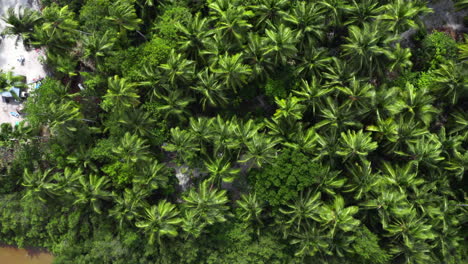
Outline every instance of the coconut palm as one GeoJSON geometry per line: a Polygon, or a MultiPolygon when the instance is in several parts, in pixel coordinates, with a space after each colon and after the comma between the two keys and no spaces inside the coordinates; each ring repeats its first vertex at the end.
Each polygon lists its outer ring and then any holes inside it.
{"type": "Polygon", "coordinates": [[[251,140],[247,144],[247,149],[240,162],[245,163],[249,163],[254,165],[258,167],[261,167],[273,161],[277,154],[275,147],[277,145],[277,141],[263,134],[257,133],[259,134],[254,135],[251,140]]]}
{"type": "Polygon", "coordinates": [[[290,11],[289,13],[284,12],[284,20],[290,23],[292,29],[297,31],[301,39],[299,43],[299,50],[301,53],[305,52],[316,43],[322,40],[324,36],[324,26],[325,16],[323,15],[324,11],[319,4],[315,3],[305,2],[298,2],[290,11]]]}
{"type": "Polygon", "coordinates": [[[118,121],[125,129],[125,131],[131,132],[131,133],[143,138],[148,138],[153,134],[153,130],[155,126],[155,121],[148,112],[145,111],[140,108],[125,111],[121,117],[118,121]]]}
{"type": "Polygon", "coordinates": [[[56,190],[56,186],[53,182],[53,177],[52,170],[50,169],[43,171],[38,170],[33,172],[28,171],[30,170],[25,169],[23,175],[23,179],[22,186],[26,187],[26,191],[23,197],[24,199],[28,198],[41,200],[41,202],[46,202],[46,200],[52,198],[57,194],[56,190]]]}
{"type": "Polygon", "coordinates": [[[200,102],[204,111],[206,110],[207,105],[214,107],[221,107],[228,104],[228,100],[225,94],[225,87],[220,84],[214,74],[209,73],[208,69],[206,69],[197,74],[198,80],[197,85],[189,87],[198,93],[202,96],[200,102]]]}
{"type": "Polygon", "coordinates": [[[308,193],[305,195],[303,194],[295,201],[287,204],[287,209],[281,208],[279,210],[285,217],[287,219],[286,224],[289,228],[293,229],[298,232],[301,230],[306,230],[311,226],[312,222],[318,219],[319,208],[321,204],[320,197],[322,193],[318,192],[314,194],[308,193]]]}
{"type": "Polygon", "coordinates": [[[169,90],[169,88],[164,88],[161,93],[160,93],[155,90],[154,92],[157,98],[157,106],[156,108],[166,120],[175,121],[173,120],[183,121],[187,119],[187,116],[191,116],[188,107],[192,103],[193,99],[184,95],[181,89],[177,89],[169,90]]]}
{"type": "MultiPolygon", "coordinates": [[[[0,72],[0,92],[9,91],[13,89],[14,88],[18,88],[23,89],[27,88],[27,86],[25,82],[25,77],[23,76],[18,75],[14,75],[14,73],[10,71],[6,71],[8,72],[0,72]]],[[[19,97],[19,95],[16,96],[19,97]]],[[[12,95],[14,94],[13,92],[12,95]]]]}
{"type": "Polygon", "coordinates": [[[188,210],[193,210],[195,216],[201,219],[209,225],[219,222],[225,222],[229,207],[226,205],[228,201],[225,190],[218,190],[211,187],[209,181],[206,180],[199,184],[198,191],[193,188],[185,195],[183,197],[184,202],[183,206],[188,210]]]}
{"type": "Polygon", "coordinates": [[[42,19],[41,14],[35,10],[27,8],[20,7],[16,13],[15,8],[9,8],[6,13],[1,19],[6,23],[6,27],[4,29],[1,33],[7,35],[13,35],[17,36],[16,43],[21,38],[25,43],[29,43],[29,39],[34,30],[34,26],[40,23],[42,19]]]}
{"type": "Polygon", "coordinates": [[[245,62],[252,67],[252,72],[251,79],[258,79],[261,81],[268,77],[273,70],[274,65],[273,64],[268,56],[264,56],[264,39],[257,34],[249,32],[247,41],[247,45],[246,49],[244,53],[245,62]]]}
{"type": "Polygon", "coordinates": [[[91,59],[94,64],[98,66],[101,61],[101,59],[112,53],[113,48],[116,40],[110,36],[110,31],[106,31],[103,35],[98,35],[94,32],[93,34],[89,35],[84,35],[82,39],[84,52],[83,57],[85,59],[91,59]]]}
{"type": "Polygon", "coordinates": [[[63,172],[64,173],[54,173],[53,177],[56,183],[56,188],[59,193],[66,197],[74,193],[79,190],[80,186],[79,179],[83,177],[83,173],[81,169],[76,169],[68,167],[66,167],[63,172]]]}
{"type": "Polygon", "coordinates": [[[332,238],[339,232],[351,232],[359,226],[360,221],[352,216],[358,213],[359,209],[357,206],[351,206],[345,207],[344,199],[340,196],[335,196],[333,204],[325,204],[319,208],[319,212],[318,221],[325,227],[329,230],[329,234],[332,238]]]}
{"type": "Polygon", "coordinates": [[[241,219],[242,220],[246,222],[256,221],[256,222],[261,224],[262,222],[261,218],[262,218],[263,207],[260,201],[259,202],[255,193],[250,193],[248,194],[243,194],[240,199],[240,200],[235,201],[241,210],[239,215],[241,219]]]}
{"type": "Polygon", "coordinates": [[[166,63],[161,65],[160,67],[162,71],[162,76],[166,78],[171,85],[178,85],[176,84],[183,85],[189,83],[193,79],[194,75],[194,61],[186,60],[183,55],[180,53],[177,54],[175,50],[172,50],[166,63]]]}
{"type": "Polygon", "coordinates": [[[351,25],[362,26],[366,23],[370,23],[375,20],[378,16],[385,9],[375,0],[365,0],[359,1],[354,0],[344,7],[344,10],[347,15],[347,19],[344,25],[351,25]]]}
{"type": "Polygon", "coordinates": [[[134,187],[140,190],[149,192],[155,190],[167,188],[169,180],[170,172],[165,164],[161,163],[156,160],[152,160],[145,163],[142,170],[136,175],[134,177],[132,182],[134,187]]]}
{"type": "Polygon", "coordinates": [[[301,84],[298,89],[293,91],[294,94],[300,98],[302,103],[306,105],[307,107],[312,109],[312,113],[315,114],[317,108],[320,107],[322,99],[328,94],[334,90],[331,88],[326,88],[321,86],[317,78],[313,78],[310,82],[303,79],[301,80],[301,84]]]}
{"type": "Polygon", "coordinates": [[[383,14],[380,17],[381,20],[385,22],[389,29],[397,34],[401,33],[411,28],[418,28],[421,23],[418,19],[423,16],[433,11],[427,5],[418,1],[412,1],[394,0],[384,6],[385,10],[383,14]]]}
{"type": "Polygon", "coordinates": [[[189,19],[187,23],[184,26],[180,23],[175,24],[178,29],[181,40],[179,42],[180,47],[178,48],[186,53],[189,59],[196,60],[201,60],[200,53],[206,46],[206,41],[209,36],[214,33],[208,29],[209,22],[208,18],[202,18],[199,13],[189,19]]]}
{"type": "Polygon", "coordinates": [[[465,98],[468,94],[468,79],[465,77],[467,72],[465,67],[460,64],[457,64],[452,61],[447,61],[446,63],[439,66],[439,68],[434,73],[436,76],[434,81],[433,90],[436,94],[443,96],[445,98],[447,98],[451,105],[456,105],[460,98],[465,98]]]}
{"type": "Polygon", "coordinates": [[[165,150],[176,153],[179,160],[180,161],[186,162],[192,159],[195,155],[195,153],[199,151],[199,145],[196,140],[195,135],[186,130],[182,130],[178,127],[174,128],[171,128],[170,132],[171,136],[168,144],[163,147],[165,150]]]}
{"type": "Polygon", "coordinates": [[[209,175],[208,181],[214,185],[220,187],[222,182],[230,183],[233,182],[240,172],[240,168],[233,168],[233,164],[225,157],[217,155],[213,158],[209,157],[204,161],[204,165],[209,175]]]}
{"type": "Polygon", "coordinates": [[[288,27],[281,23],[278,27],[271,29],[266,29],[267,40],[266,41],[264,51],[264,55],[271,58],[273,62],[277,65],[284,65],[296,55],[298,50],[297,51],[296,45],[299,39],[297,34],[288,27]]]}
{"type": "Polygon", "coordinates": [[[299,77],[306,80],[313,78],[321,79],[323,73],[328,67],[329,62],[331,60],[328,53],[326,49],[318,48],[320,49],[312,48],[308,48],[304,53],[304,55],[299,58],[298,64],[295,69],[294,74],[299,77]]]}
{"type": "Polygon", "coordinates": [[[148,149],[149,147],[144,139],[139,138],[137,135],[126,132],[124,136],[121,138],[120,142],[113,150],[113,151],[121,161],[130,164],[130,163],[135,164],[139,162],[146,161],[149,159],[149,153],[148,149]]]}
{"type": "Polygon", "coordinates": [[[102,108],[107,111],[113,110],[119,112],[117,111],[122,111],[128,108],[137,106],[139,103],[139,96],[136,91],[135,88],[138,84],[130,82],[126,78],[121,78],[116,75],[116,76],[108,78],[108,88],[107,92],[103,97],[102,108]]]}
{"type": "Polygon", "coordinates": [[[114,194],[115,196],[114,200],[115,204],[113,208],[109,210],[109,215],[114,218],[118,223],[120,229],[124,228],[124,224],[128,224],[132,222],[139,214],[139,210],[144,206],[144,199],[146,195],[142,192],[136,192],[130,189],[125,189],[122,195],[118,195],[114,194]]]}
{"type": "Polygon", "coordinates": [[[223,6],[220,6],[220,2],[224,1],[214,1],[208,5],[212,12],[212,14],[216,23],[216,28],[220,33],[222,37],[225,41],[232,42],[242,43],[243,36],[248,29],[252,27],[252,26],[247,19],[251,16],[251,12],[247,12],[242,6],[238,5],[230,4],[228,8],[224,8],[223,6]]]}
{"type": "Polygon", "coordinates": [[[255,22],[256,20],[255,28],[259,30],[264,30],[267,26],[272,24],[277,26],[284,17],[282,10],[288,9],[286,7],[290,5],[287,0],[257,0],[251,8],[255,16],[255,22]]]}
{"type": "Polygon", "coordinates": [[[100,177],[95,174],[91,174],[86,177],[79,177],[80,188],[74,193],[75,198],[75,202],[73,204],[83,205],[85,208],[89,208],[98,214],[102,214],[102,202],[110,199],[114,196],[107,190],[110,180],[103,176],[100,177]]]}
{"type": "Polygon", "coordinates": [[[131,2],[123,0],[118,0],[113,2],[109,9],[109,15],[106,19],[116,24],[119,28],[120,32],[120,36],[123,41],[127,41],[127,31],[134,31],[139,29],[139,25],[143,22],[136,14],[135,8],[131,2]]]}
{"type": "Polygon", "coordinates": [[[300,99],[294,96],[289,96],[288,98],[284,99],[275,98],[275,101],[278,107],[273,117],[275,119],[291,119],[298,120],[302,119],[303,112],[305,111],[305,105],[302,104],[300,99]]]}
{"type": "Polygon", "coordinates": [[[243,59],[241,53],[236,54],[231,56],[226,53],[219,57],[215,65],[211,69],[218,77],[224,85],[228,88],[233,89],[236,93],[238,88],[247,83],[248,79],[252,72],[251,68],[247,65],[243,63],[243,59]]]}
{"type": "Polygon", "coordinates": [[[375,76],[375,74],[382,75],[384,71],[386,63],[391,53],[388,44],[397,39],[388,35],[382,30],[382,26],[378,23],[369,24],[365,23],[361,28],[353,25],[349,27],[349,36],[344,39],[346,39],[346,43],[342,45],[343,54],[350,59],[355,67],[359,70],[371,77],[375,76]]]}
{"type": "Polygon", "coordinates": [[[410,49],[408,48],[402,48],[399,42],[395,46],[394,50],[389,54],[389,58],[391,62],[389,66],[389,71],[393,71],[400,72],[411,68],[413,64],[411,60],[410,59],[412,55],[410,49]]]}
{"type": "Polygon", "coordinates": [[[435,99],[429,94],[427,90],[417,89],[413,84],[407,83],[405,89],[400,91],[400,95],[394,104],[393,104],[387,108],[393,115],[401,113],[409,118],[413,118],[424,123],[425,125],[429,125],[437,114],[440,112],[432,105],[435,99]]]}
{"type": "Polygon", "coordinates": [[[142,220],[136,222],[136,226],[144,230],[149,233],[149,243],[153,244],[156,238],[157,243],[161,245],[162,241],[161,238],[165,236],[170,237],[176,237],[178,234],[178,228],[182,222],[182,218],[179,217],[179,212],[174,204],[169,203],[165,200],[161,200],[158,204],[145,209],[145,213],[142,220]]]}
{"type": "Polygon", "coordinates": [[[360,129],[356,134],[356,131],[352,131],[348,130],[346,133],[342,131],[340,141],[341,147],[337,154],[343,156],[344,160],[353,159],[358,158],[363,159],[371,152],[375,150],[378,146],[377,142],[372,141],[370,133],[365,133],[360,129]]]}

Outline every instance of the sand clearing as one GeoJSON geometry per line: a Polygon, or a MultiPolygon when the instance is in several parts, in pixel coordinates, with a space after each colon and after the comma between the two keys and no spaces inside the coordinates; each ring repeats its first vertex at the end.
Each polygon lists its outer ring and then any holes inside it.
{"type": "MultiPolygon", "coordinates": [[[[36,50],[26,51],[21,40],[16,43],[16,36],[6,36],[0,44],[0,70],[5,71],[3,72],[11,71],[17,74],[26,76],[27,83],[32,83],[40,77],[44,77],[45,75],[44,67],[41,63],[39,58],[44,55],[42,50],[36,50]],[[17,60],[21,57],[24,57],[24,66],[17,60]]],[[[22,106],[18,103],[5,103],[0,97],[0,123],[10,123],[14,126],[16,122],[22,121],[22,117],[15,117],[9,112],[17,112],[17,108],[22,106]]],[[[19,6],[30,7],[38,9],[37,1],[19,0],[0,0],[0,16],[3,16],[10,7],[18,9],[19,6]]],[[[5,24],[1,19],[0,22],[0,32],[4,30],[5,24]]]]}

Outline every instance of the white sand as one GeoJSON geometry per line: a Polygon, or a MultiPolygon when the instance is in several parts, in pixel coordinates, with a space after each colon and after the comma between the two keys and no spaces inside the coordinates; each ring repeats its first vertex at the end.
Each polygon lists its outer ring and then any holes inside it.
{"type": "MultiPolygon", "coordinates": [[[[9,36],[4,38],[0,45],[0,70],[5,71],[3,72],[11,71],[17,74],[26,76],[27,82],[28,83],[34,82],[37,78],[46,76],[43,65],[39,62],[39,57],[43,55],[43,51],[39,50],[26,51],[21,40],[16,43],[16,36],[9,36]],[[23,67],[18,60],[22,55],[25,59],[23,67]]],[[[16,108],[22,105],[18,104],[6,104],[0,99],[0,123],[11,123],[12,125],[23,119],[14,117],[9,112],[16,112],[16,108]]],[[[0,16],[3,16],[10,7],[19,8],[19,6],[38,8],[37,1],[19,0],[0,0],[0,16]]],[[[0,32],[4,30],[5,24],[1,19],[0,22],[0,32]]]]}

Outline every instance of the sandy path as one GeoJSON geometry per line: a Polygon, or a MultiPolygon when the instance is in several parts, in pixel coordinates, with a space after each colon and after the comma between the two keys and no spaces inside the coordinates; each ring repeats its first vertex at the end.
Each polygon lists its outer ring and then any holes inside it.
{"type": "MultiPolygon", "coordinates": [[[[0,70],[7,71],[11,71],[16,74],[25,76],[28,83],[34,82],[39,77],[44,77],[45,73],[44,68],[39,59],[43,52],[39,50],[26,51],[21,41],[16,42],[16,36],[9,36],[4,38],[0,45],[0,70]],[[25,62],[22,66],[18,61],[19,56],[25,57],[25,62]]],[[[10,123],[13,125],[17,122],[22,120],[22,118],[13,117],[10,112],[16,112],[16,108],[22,105],[18,104],[9,104],[5,103],[0,99],[0,123],[10,123]]],[[[18,9],[19,6],[32,7],[38,9],[37,1],[19,0],[0,0],[0,16],[3,16],[10,7],[18,9]]],[[[0,32],[4,30],[5,24],[1,19],[0,22],[0,32]]]]}

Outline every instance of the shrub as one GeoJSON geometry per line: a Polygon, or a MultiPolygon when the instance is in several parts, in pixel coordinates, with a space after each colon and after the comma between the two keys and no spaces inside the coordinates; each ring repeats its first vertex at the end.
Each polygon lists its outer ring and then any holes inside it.
{"type": "Polygon", "coordinates": [[[433,69],[438,65],[447,61],[448,60],[453,60],[457,58],[457,54],[458,50],[456,41],[451,38],[450,36],[445,33],[441,32],[435,32],[428,35],[422,40],[423,57],[421,58],[423,62],[427,62],[425,66],[433,69]]]}

